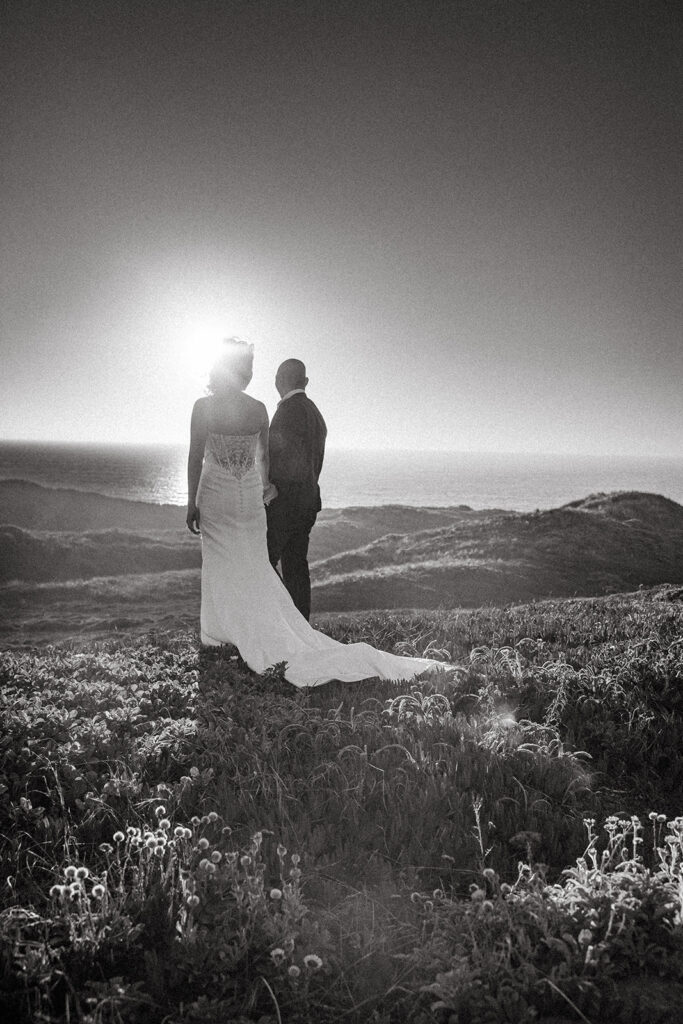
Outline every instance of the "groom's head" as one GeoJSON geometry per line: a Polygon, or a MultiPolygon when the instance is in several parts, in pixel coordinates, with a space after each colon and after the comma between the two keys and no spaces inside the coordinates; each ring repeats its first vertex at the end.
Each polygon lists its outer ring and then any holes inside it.
{"type": "Polygon", "coordinates": [[[293,358],[284,361],[278,368],[275,379],[275,385],[281,397],[296,389],[305,389],[308,383],[305,366],[301,360],[293,358]]]}

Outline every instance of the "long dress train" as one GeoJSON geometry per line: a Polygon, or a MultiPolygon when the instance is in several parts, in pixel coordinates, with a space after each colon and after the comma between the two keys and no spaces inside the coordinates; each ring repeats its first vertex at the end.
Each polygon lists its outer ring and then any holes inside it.
{"type": "Polygon", "coordinates": [[[259,674],[274,664],[286,662],[285,679],[299,687],[313,687],[332,680],[353,681],[376,676],[391,680],[409,680],[428,671],[447,667],[442,663],[426,659],[396,656],[376,649],[365,643],[343,644],[312,628],[294,605],[289,594],[268,560],[262,478],[256,464],[258,436],[209,433],[197,495],[202,541],[201,610],[201,642],[206,645],[234,644],[249,667],[259,674]]]}

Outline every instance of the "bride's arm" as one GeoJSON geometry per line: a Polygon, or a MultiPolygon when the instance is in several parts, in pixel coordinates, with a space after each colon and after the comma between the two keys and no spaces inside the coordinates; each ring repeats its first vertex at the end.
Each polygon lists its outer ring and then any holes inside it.
{"type": "Polygon", "coordinates": [[[187,467],[188,489],[188,501],[186,521],[188,527],[192,533],[198,534],[200,514],[196,504],[196,498],[199,481],[201,474],[207,431],[205,400],[199,398],[193,408],[191,422],[191,436],[187,467]]]}
{"type": "Polygon", "coordinates": [[[265,504],[269,504],[271,500],[277,496],[277,489],[274,484],[270,481],[269,474],[270,470],[269,463],[269,424],[267,412],[264,405],[263,410],[263,420],[259,433],[257,459],[263,487],[263,498],[265,504]]]}

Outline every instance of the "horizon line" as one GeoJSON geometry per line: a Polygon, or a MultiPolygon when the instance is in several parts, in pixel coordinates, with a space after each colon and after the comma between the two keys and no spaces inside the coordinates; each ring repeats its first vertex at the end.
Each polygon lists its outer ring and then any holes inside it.
{"type": "MultiPolygon", "coordinates": [[[[596,459],[600,458],[666,460],[683,462],[683,455],[665,452],[651,453],[632,453],[609,451],[577,451],[477,449],[465,449],[437,447],[409,448],[400,446],[388,447],[359,447],[336,445],[327,445],[326,454],[334,453],[373,454],[399,454],[462,455],[469,456],[585,458],[596,459]]],[[[65,440],[50,438],[11,438],[1,437],[0,444],[15,445],[44,445],[55,446],[119,448],[123,447],[140,448],[147,447],[170,448],[187,447],[187,441],[75,440],[65,440]]]]}

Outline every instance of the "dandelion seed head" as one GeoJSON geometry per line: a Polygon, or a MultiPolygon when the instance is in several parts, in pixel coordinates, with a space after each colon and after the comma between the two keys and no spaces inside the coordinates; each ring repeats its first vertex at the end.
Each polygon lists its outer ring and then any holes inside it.
{"type": "Polygon", "coordinates": [[[285,958],[285,951],[281,948],[277,947],[270,951],[270,956],[276,966],[280,964],[285,958]]]}
{"type": "Polygon", "coordinates": [[[185,830],[183,826],[176,826],[174,829],[174,836],[177,838],[184,838],[185,834],[185,830]]]}
{"type": "Polygon", "coordinates": [[[161,818],[165,816],[167,812],[165,806],[159,805],[155,811],[157,818],[161,818]]]}
{"type": "Polygon", "coordinates": [[[208,819],[211,823],[215,823],[218,819],[218,815],[215,811],[211,811],[208,815],[208,819]]]}
{"type": "Polygon", "coordinates": [[[322,959],[316,954],[308,954],[304,956],[303,961],[304,965],[309,969],[314,970],[320,969],[322,967],[323,963],[322,959]]]}
{"type": "Polygon", "coordinates": [[[291,857],[292,864],[296,867],[299,863],[301,858],[299,854],[298,853],[294,853],[291,857]]]}
{"type": "Polygon", "coordinates": [[[198,841],[197,845],[200,850],[205,850],[209,848],[209,841],[205,837],[201,837],[198,841]]]}
{"type": "Polygon", "coordinates": [[[97,899],[102,899],[105,894],[105,890],[104,886],[100,884],[95,884],[92,889],[92,896],[97,899]]]}
{"type": "Polygon", "coordinates": [[[195,907],[199,905],[200,901],[199,897],[193,894],[187,897],[186,903],[190,907],[195,907]]]}
{"type": "Polygon", "coordinates": [[[113,841],[118,844],[124,841],[124,833],[119,830],[114,833],[113,837],[113,841]]]}
{"type": "Polygon", "coordinates": [[[211,855],[211,859],[216,865],[220,862],[222,858],[222,854],[219,850],[214,850],[211,855]]]}
{"type": "Polygon", "coordinates": [[[159,827],[165,831],[170,829],[171,824],[170,820],[166,818],[162,818],[159,822],[159,827]]]}
{"type": "Polygon", "coordinates": [[[278,888],[272,888],[270,891],[270,898],[274,900],[278,900],[282,899],[282,891],[278,888]]]}
{"type": "Polygon", "coordinates": [[[70,865],[66,867],[64,874],[67,879],[72,879],[76,878],[77,869],[74,865],[70,865]]]}
{"type": "Polygon", "coordinates": [[[288,974],[290,978],[295,979],[299,977],[301,972],[299,967],[293,963],[288,969],[288,974]]]}

